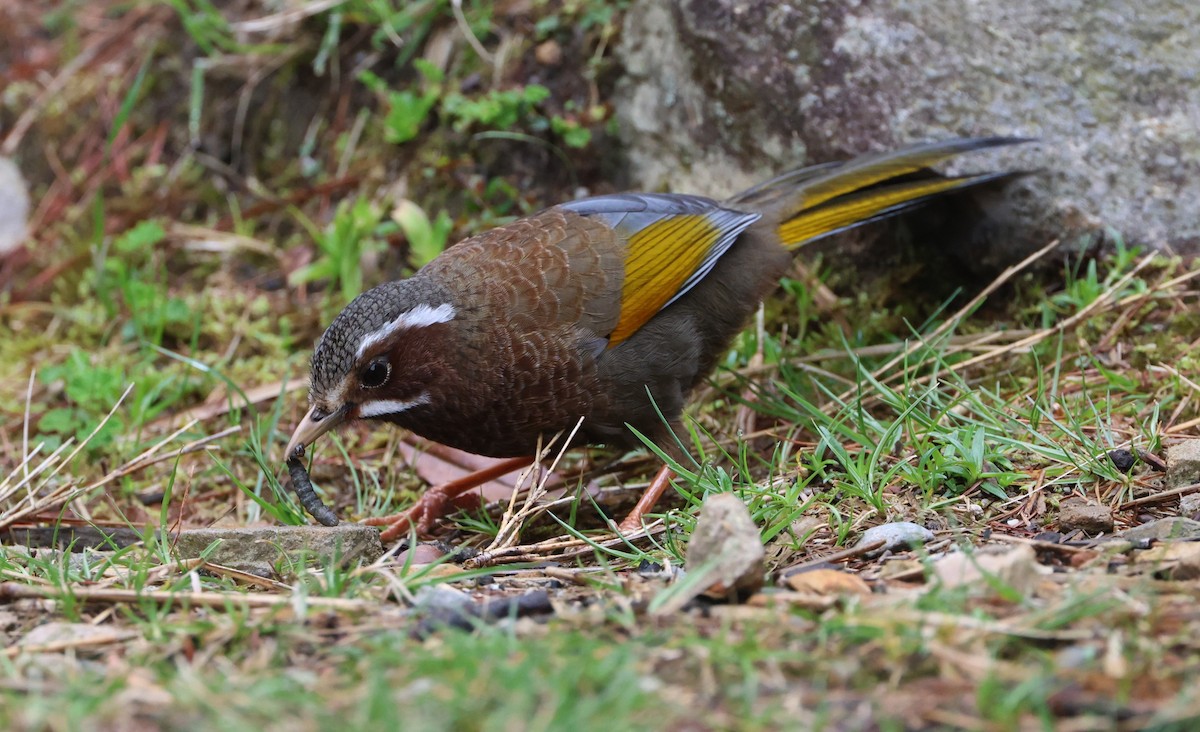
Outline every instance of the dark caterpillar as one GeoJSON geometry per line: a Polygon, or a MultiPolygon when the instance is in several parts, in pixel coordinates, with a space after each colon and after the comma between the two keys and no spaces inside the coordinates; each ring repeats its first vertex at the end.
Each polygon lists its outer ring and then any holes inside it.
{"type": "Polygon", "coordinates": [[[302,461],[304,454],[304,445],[299,445],[288,457],[286,462],[295,493],[304,509],[322,525],[331,527],[338,525],[339,520],[335,513],[321,501],[320,497],[315,493],[312,482],[302,461]]]}

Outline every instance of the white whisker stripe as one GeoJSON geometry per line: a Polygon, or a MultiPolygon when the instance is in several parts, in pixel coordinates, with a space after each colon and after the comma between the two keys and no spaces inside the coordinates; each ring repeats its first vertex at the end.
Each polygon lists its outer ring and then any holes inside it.
{"type": "Polygon", "coordinates": [[[369,418],[393,414],[401,413],[415,407],[429,403],[431,397],[427,392],[411,400],[383,400],[364,402],[359,409],[359,418],[369,418]]]}
{"type": "Polygon", "coordinates": [[[456,315],[456,309],[449,303],[444,303],[435,307],[425,304],[421,304],[401,314],[395,319],[363,337],[357,349],[356,357],[360,359],[369,347],[387,338],[399,330],[403,329],[423,327],[436,324],[450,322],[456,315]]]}

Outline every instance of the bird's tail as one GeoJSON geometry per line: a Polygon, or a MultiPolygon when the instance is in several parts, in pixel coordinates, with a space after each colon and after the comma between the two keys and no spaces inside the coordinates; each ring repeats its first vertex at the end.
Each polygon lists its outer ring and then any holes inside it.
{"type": "Polygon", "coordinates": [[[932,166],[970,151],[1029,142],[1029,138],[989,137],[960,139],[915,145],[897,151],[863,156],[841,163],[830,163],[794,170],[734,196],[729,203],[761,211],[777,221],[780,240],[788,249],[795,249],[814,240],[893,215],[943,195],[1023,173],[996,172],[946,177],[932,172],[932,166]]]}

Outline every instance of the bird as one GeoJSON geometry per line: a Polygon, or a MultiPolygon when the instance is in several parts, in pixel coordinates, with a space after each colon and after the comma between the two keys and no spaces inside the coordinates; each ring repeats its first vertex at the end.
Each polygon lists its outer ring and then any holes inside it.
{"type": "MultiPolygon", "coordinates": [[[[408,278],[381,284],[358,295],[339,313],[317,341],[311,357],[309,408],[289,440],[286,455],[297,455],[332,428],[360,420],[392,423],[433,441],[465,451],[508,460],[470,479],[430,489],[403,515],[369,518],[366,523],[386,526],[385,541],[414,529],[426,535],[453,496],[530,463],[542,442],[575,429],[572,445],[642,446],[638,433],[673,455],[677,444],[673,437],[691,393],[706,380],[759,305],[788,270],[795,251],[806,244],[913,208],[930,200],[1016,175],[1006,171],[944,176],[930,168],[965,153],[1027,142],[1018,136],[945,139],[791,170],[722,201],[696,195],[664,193],[624,193],[571,200],[469,238],[449,247],[408,278]]],[[[619,530],[634,532],[668,486],[671,474],[664,466],[619,530]]]]}

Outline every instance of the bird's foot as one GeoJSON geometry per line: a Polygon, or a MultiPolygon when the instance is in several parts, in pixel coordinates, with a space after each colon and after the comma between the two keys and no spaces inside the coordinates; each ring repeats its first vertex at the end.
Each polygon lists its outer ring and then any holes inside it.
{"type": "Polygon", "coordinates": [[[426,491],[414,506],[407,511],[389,516],[368,518],[362,522],[367,525],[388,527],[379,535],[382,542],[393,541],[405,535],[414,527],[418,538],[430,538],[435,522],[444,517],[452,510],[477,507],[483,503],[479,492],[471,493],[472,490],[491,480],[526,466],[532,462],[532,458],[512,458],[445,484],[436,486],[426,491]]]}
{"type": "Polygon", "coordinates": [[[662,496],[670,486],[670,481],[674,474],[667,465],[663,465],[647,487],[636,505],[617,527],[617,532],[622,535],[628,535],[642,530],[645,514],[652,510],[662,496]]]}
{"type": "Polygon", "coordinates": [[[380,538],[381,542],[389,542],[400,538],[408,533],[414,526],[418,539],[430,538],[435,522],[446,516],[453,507],[452,501],[455,497],[447,493],[442,486],[436,486],[427,491],[411,508],[406,511],[388,516],[367,518],[362,522],[367,525],[388,527],[381,532],[380,538]]]}

